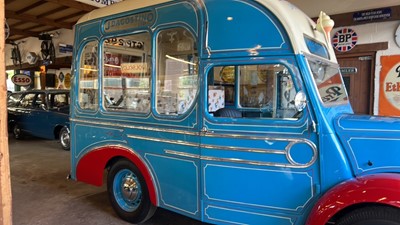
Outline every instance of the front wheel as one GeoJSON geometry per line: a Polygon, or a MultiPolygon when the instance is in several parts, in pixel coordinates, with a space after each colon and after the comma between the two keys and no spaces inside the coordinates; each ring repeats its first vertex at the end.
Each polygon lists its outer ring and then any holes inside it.
{"type": "Polygon", "coordinates": [[[70,150],[70,132],[68,128],[67,127],[63,127],[60,132],[59,137],[59,139],[62,149],[67,151],[70,150]]]}
{"type": "Polygon", "coordinates": [[[364,207],[353,211],[347,214],[338,220],[337,225],[400,225],[400,210],[396,208],[388,206],[371,206],[367,207],[364,207]]]}
{"type": "Polygon", "coordinates": [[[148,189],[145,180],[137,167],[128,160],[123,159],[114,164],[110,170],[107,179],[107,188],[110,201],[113,208],[120,218],[132,223],[141,223],[149,219],[154,214],[156,207],[150,201],[148,189]]]}

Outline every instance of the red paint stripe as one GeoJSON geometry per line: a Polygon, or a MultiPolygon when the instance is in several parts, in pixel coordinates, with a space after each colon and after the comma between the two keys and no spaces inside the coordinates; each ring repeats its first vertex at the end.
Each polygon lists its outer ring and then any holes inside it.
{"type": "Polygon", "coordinates": [[[144,178],[147,185],[151,202],[156,206],[158,205],[155,186],[150,172],[147,166],[140,156],[134,153],[132,150],[118,146],[108,146],[106,147],[101,147],[91,151],[84,155],[79,161],[76,168],[76,174],[77,180],[91,184],[97,186],[102,186],[103,182],[103,178],[104,170],[108,162],[112,159],[116,157],[122,157],[128,159],[136,165],[142,174],[144,178]]]}

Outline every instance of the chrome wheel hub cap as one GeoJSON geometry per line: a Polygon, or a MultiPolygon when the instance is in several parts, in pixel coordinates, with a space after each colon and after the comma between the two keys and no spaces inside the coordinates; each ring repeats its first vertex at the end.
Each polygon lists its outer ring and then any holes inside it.
{"type": "Polygon", "coordinates": [[[139,195],[139,187],[135,179],[130,176],[126,176],[128,177],[125,177],[122,183],[122,193],[123,197],[129,201],[133,201],[137,199],[139,195]]]}

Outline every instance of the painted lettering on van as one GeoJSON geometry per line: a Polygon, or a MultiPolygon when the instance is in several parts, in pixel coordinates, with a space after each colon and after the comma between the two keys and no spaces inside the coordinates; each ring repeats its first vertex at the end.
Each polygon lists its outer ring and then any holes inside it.
{"type": "Polygon", "coordinates": [[[144,12],[146,13],[141,13],[124,17],[119,18],[106,21],[104,27],[104,31],[106,32],[110,32],[129,29],[140,27],[150,26],[154,23],[155,17],[153,12],[144,12]]]}

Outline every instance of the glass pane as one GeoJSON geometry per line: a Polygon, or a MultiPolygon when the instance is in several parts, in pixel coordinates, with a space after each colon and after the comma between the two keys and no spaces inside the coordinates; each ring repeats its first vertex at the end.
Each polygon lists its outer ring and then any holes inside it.
{"type": "Polygon", "coordinates": [[[296,114],[296,110],[294,104],[294,98],[296,94],[296,90],[293,83],[292,78],[287,68],[281,64],[265,64],[261,65],[249,65],[214,67],[211,71],[208,78],[208,110],[213,116],[220,117],[253,118],[293,118],[296,114]],[[226,78],[234,77],[230,79],[226,78]]]}
{"type": "Polygon", "coordinates": [[[309,56],[308,55],[307,59],[309,66],[313,76],[313,79],[318,89],[319,95],[323,103],[328,106],[331,105],[335,105],[344,104],[348,103],[348,98],[347,94],[338,65],[337,64],[333,64],[327,61],[322,60],[309,56]]]}
{"type": "Polygon", "coordinates": [[[294,105],[294,98],[296,93],[291,76],[285,66],[280,64],[267,64],[265,65],[254,65],[240,66],[239,69],[239,100],[239,104],[242,109],[244,117],[257,117],[258,112],[258,117],[277,118],[292,118],[296,112],[294,105]]]}
{"type": "Polygon", "coordinates": [[[308,48],[311,53],[325,58],[328,59],[329,59],[329,55],[326,47],[322,44],[308,37],[305,37],[305,41],[308,48]]]}
{"type": "Polygon", "coordinates": [[[194,105],[198,87],[198,56],[196,44],[196,40],[190,32],[182,28],[176,28],[165,30],[160,32],[157,38],[157,59],[158,63],[157,78],[157,103],[156,107],[157,113],[167,115],[176,115],[185,113],[194,105]]]}
{"type": "Polygon", "coordinates": [[[97,58],[98,50],[98,41],[92,41],[87,44],[84,48],[81,54],[81,58],[79,72],[79,104],[82,109],[88,109],[92,110],[97,109],[98,103],[98,62],[97,58]]]}
{"type": "Polygon", "coordinates": [[[152,68],[151,63],[151,38],[149,33],[138,34],[107,39],[104,43],[104,51],[103,55],[104,61],[103,87],[104,91],[103,96],[103,102],[105,109],[110,110],[127,111],[141,113],[150,113],[151,73],[152,68]]]}

